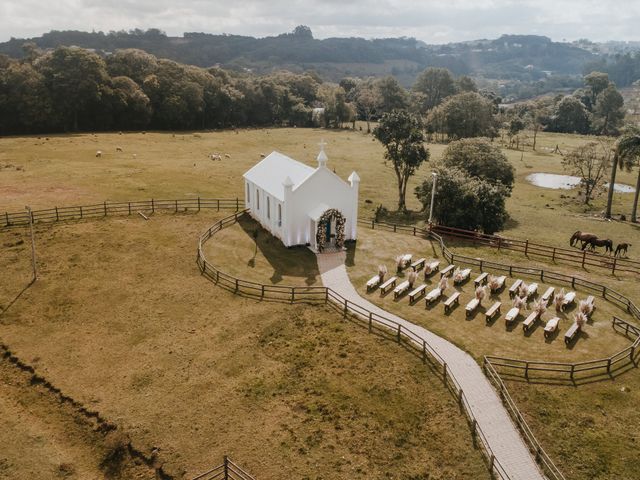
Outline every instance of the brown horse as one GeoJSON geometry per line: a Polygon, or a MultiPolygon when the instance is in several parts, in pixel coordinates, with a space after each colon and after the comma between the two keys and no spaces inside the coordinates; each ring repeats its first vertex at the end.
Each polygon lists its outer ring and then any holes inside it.
{"type": "Polygon", "coordinates": [[[596,238],[588,241],[584,244],[582,249],[584,250],[585,246],[589,244],[591,251],[595,251],[595,248],[605,246],[605,253],[609,254],[613,253],[613,244],[612,240],[608,239],[600,239],[596,238]]]}
{"type": "Polygon", "coordinates": [[[623,251],[625,256],[627,255],[627,251],[630,246],[633,246],[629,243],[621,243],[617,245],[614,256],[618,257],[619,253],[621,257],[622,256],[623,251]]]}
{"type": "Polygon", "coordinates": [[[570,246],[574,246],[578,241],[582,241],[582,248],[584,251],[585,245],[593,240],[597,240],[598,237],[594,234],[580,231],[576,231],[570,238],[570,246]]]}

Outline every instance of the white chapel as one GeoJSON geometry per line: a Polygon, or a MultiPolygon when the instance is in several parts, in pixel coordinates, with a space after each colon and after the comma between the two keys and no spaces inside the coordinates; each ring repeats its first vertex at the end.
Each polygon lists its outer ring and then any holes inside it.
{"type": "Polygon", "coordinates": [[[327,167],[328,158],[324,150],[325,143],[321,142],[315,169],[275,151],[270,154],[244,174],[246,206],[251,216],[267,230],[282,241],[285,246],[307,245],[316,251],[322,251],[326,248],[342,248],[345,241],[357,239],[358,194],[360,178],[354,170],[346,182],[327,167]]]}

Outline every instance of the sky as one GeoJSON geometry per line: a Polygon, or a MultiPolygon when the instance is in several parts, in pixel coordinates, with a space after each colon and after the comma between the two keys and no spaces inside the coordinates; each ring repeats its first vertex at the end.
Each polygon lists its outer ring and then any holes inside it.
{"type": "Polygon", "coordinates": [[[496,38],[503,34],[534,34],[547,36],[557,41],[585,38],[595,41],[618,40],[640,40],[637,27],[640,23],[640,1],[634,0],[437,0],[213,0],[0,0],[0,42],[12,37],[25,38],[36,36],[51,30],[66,30],[101,31],[157,28],[177,37],[185,32],[226,33],[264,37],[291,31],[298,25],[308,25],[316,38],[355,36],[369,38],[412,36],[428,43],[443,43],[486,38],[496,38]]]}

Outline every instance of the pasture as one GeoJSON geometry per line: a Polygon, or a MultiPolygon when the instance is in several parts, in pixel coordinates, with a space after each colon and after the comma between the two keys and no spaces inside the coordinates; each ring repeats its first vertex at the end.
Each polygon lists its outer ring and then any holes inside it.
{"type": "MultiPolygon", "coordinates": [[[[30,288],[29,240],[25,229],[0,230],[0,306],[0,339],[20,357],[68,395],[98,411],[130,436],[132,443],[150,452],[156,447],[164,469],[176,478],[187,477],[218,463],[225,453],[260,478],[275,478],[291,472],[303,478],[484,478],[486,471],[456,405],[439,380],[399,346],[369,335],[329,310],[268,303],[235,297],[200,278],[194,263],[197,236],[224,213],[204,212],[191,215],[154,214],[148,222],[137,216],[36,227],[40,277],[30,288]]],[[[314,166],[320,140],[328,141],[329,166],[344,179],[355,169],[361,177],[361,218],[369,218],[379,203],[393,211],[396,200],[395,176],[384,163],[382,146],[362,132],[312,129],[261,129],[217,132],[56,135],[0,138],[0,210],[21,211],[26,204],[33,208],[155,198],[243,197],[241,174],[274,149],[314,166]],[[220,153],[222,160],[210,160],[209,153],[220,153]]],[[[570,349],[561,341],[572,314],[562,320],[560,335],[547,343],[539,326],[524,336],[520,320],[514,329],[506,329],[502,317],[488,327],[481,312],[466,320],[463,306],[473,295],[473,281],[461,286],[461,305],[446,317],[440,304],[425,310],[424,301],[409,307],[408,300],[365,293],[364,284],[382,262],[393,272],[394,257],[400,253],[439,258],[439,251],[427,240],[360,227],[358,244],[350,252],[349,273],[354,284],[371,301],[453,341],[478,359],[489,354],[571,362],[596,358],[624,348],[630,341],[611,331],[611,314],[629,319],[622,310],[598,298],[593,320],[570,349]]],[[[569,479],[630,478],[639,459],[635,446],[640,380],[635,369],[613,380],[575,387],[508,382],[511,392],[546,450],[569,479]]],[[[563,152],[590,139],[575,135],[539,134],[537,152],[504,150],[516,169],[516,185],[507,205],[511,218],[501,235],[566,247],[573,230],[589,231],[633,244],[628,256],[639,259],[640,231],[637,225],[598,218],[606,197],[599,196],[590,209],[578,204],[573,191],[549,190],[530,185],[524,178],[534,172],[564,173],[555,145],[563,152]]],[[[228,273],[253,281],[276,284],[321,285],[314,256],[306,248],[287,249],[264,232],[254,243],[252,222],[242,222],[222,231],[206,247],[208,257],[228,273]]],[[[55,457],[42,438],[77,421],[48,407],[19,417],[35,425],[49,422],[49,430],[28,429],[6,421],[0,439],[17,431],[23,443],[0,460],[0,474],[21,478],[42,470],[62,477],[69,463],[76,477],[99,470],[108,439],[88,433],[55,437],[64,448],[55,457]],[[38,453],[20,462],[19,448],[31,448],[38,453]]],[[[539,266],[605,283],[638,302],[637,276],[585,270],[525,258],[520,254],[449,241],[456,253],[508,263],[539,266]]],[[[424,224],[412,189],[431,172],[425,164],[409,184],[408,215],[390,214],[389,221],[424,224]]],[[[1,401],[16,413],[28,394],[24,389],[5,390],[1,401]]],[[[630,214],[633,194],[616,194],[613,212],[630,214]]],[[[123,465],[122,478],[149,478],[150,473],[130,462],[123,465]]],[[[634,185],[637,172],[619,172],[618,181],[634,185]]],[[[429,145],[433,161],[445,146],[429,145]]]]}

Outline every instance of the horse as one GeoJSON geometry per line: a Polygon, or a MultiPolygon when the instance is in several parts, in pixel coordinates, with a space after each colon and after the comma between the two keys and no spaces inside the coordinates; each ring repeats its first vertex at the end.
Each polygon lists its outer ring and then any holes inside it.
{"type": "Polygon", "coordinates": [[[573,246],[579,241],[583,242],[582,249],[584,250],[586,243],[588,243],[592,240],[597,240],[597,235],[590,233],[577,231],[570,237],[570,246],[574,247],[573,246]]]}
{"type": "Polygon", "coordinates": [[[626,257],[627,253],[628,247],[633,246],[629,243],[621,243],[617,245],[614,256],[618,258],[618,255],[622,256],[622,251],[626,257]]]}
{"type": "Polygon", "coordinates": [[[585,247],[588,243],[590,246],[591,251],[595,251],[595,248],[603,246],[605,247],[605,253],[609,254],[613,253],[613,244],[612,240],[608,239],[601,239],[595,238],[585,243],[585,247]]]}

